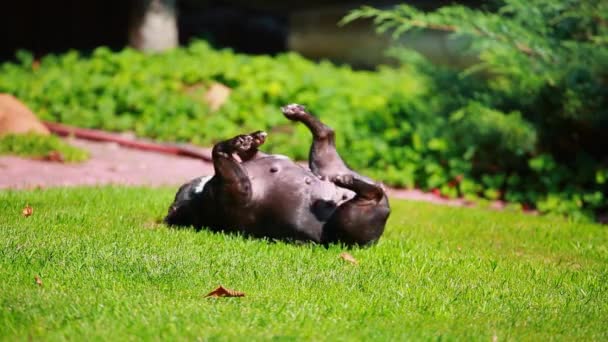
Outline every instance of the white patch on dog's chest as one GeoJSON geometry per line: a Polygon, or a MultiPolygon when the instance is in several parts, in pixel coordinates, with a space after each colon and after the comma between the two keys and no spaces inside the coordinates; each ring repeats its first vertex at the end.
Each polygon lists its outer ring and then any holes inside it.
{"type": "Polygon", "coordinates": [[[212,177],[213,176],[205,176],[201,178],[199,182],[194,189],[195,194],[196,193],[200,193],[203,191],[206,184],[212,177]]]}

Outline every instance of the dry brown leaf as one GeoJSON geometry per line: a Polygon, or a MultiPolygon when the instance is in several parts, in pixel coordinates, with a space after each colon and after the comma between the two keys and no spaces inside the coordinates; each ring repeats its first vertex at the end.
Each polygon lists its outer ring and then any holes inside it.
{"type": "Polygon", "coordinates": [[[58,151],[54,150],[52,151],[50,151],[43,159],[47,161],[64,163],[64,158],[62,154],[58,151]]]}
{"type": "Polygon", "coordinates": [[[35,278],[35,282],[38,286],[42,287],[43,285],[42,281],[40,277],[36,275],[35,278]]]}
{"type": "Polygon", "coordinates": [[[28,217],[32,215],[33,213],[33,209],[29,204],[25,204],[27,205],[22,209],[22,214],[24,217],[28,217]]]}
{"type": "Polygon", "coordinates": [[[205,298],[208,297],[244,297],[245,293],[233,290],[227,289],[220,285],[215,289],[206,295],[205,294],[205,298]]]}
{"type": "Polygon", "coordinates": [[[346,252],[343,252],[338,256],[345,261],[353,264],[358,265],[358,261],[350,254],[346,252]]]}

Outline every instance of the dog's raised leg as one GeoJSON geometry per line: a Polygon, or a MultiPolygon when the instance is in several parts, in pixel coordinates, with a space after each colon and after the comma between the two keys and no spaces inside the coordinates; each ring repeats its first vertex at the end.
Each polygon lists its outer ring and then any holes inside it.
{"type": "Polygon", "coordinates": [[[236,153],[243,162],[261,156],[257,148],[264,143],[266,136],[265,132],[258,131],[247,135],[240,135],[228,140],[217,143],[213,148],[212,155],[215,171],[215,175],[210,180],[204,176],[182,185],[179,189],[164,221],[169,225],[184,226],[194,226],[198,228],[203,226],[220,227],[224,220],[214,221],[209,221],[209,218],[215,218],[220,208],[233,207],[237,205],[246,205],[251,196],[251,185],[245,170],[235,158],[236,153]],[[212,196],[213,201],[202,204],[207,196],[212,196]]]}
{"type": "Polygon", "coordinates": [[[377,241],[383,231],[390,212],[388,200],[381,186],[370,179],[348,168],[336,150],[334,130],[309,113],[302,105],[292,104],[281,108],[285,116],[290,120],[301,122],[307,126],[313,135],[313,140],[310,152],[309,164],[312,172],[320,176],[326,177],[340,187],[355,191],[355,197],[341,204],[336,210],[324,228],[324,235],[323,239],[326,243],[339,241],[351,244],[365,245],[377,241]]]}
{"type": "Polygon", "coordinates": [[[334,130],[306,111],[304,106],[296,104],[291,104],[281,108],[286,118],[292,121],[297,121],[302,123],[308,127],[313,136],[313,140],[309,155],[309,166],[312,172],[321,177],[331,178],[341,174],[350,174],[351,170],[346,165],[336,150],[334,130]]]}
{"type": "Polygon", "coordinates": [[[218,143],[213,147],[212,156],[215,173],[214,182],[224,190],[218,192],[219,199],[227,205],[236,204],[245,204],[251,199],[251,184],[246,171],[234,157],[236,153],[242,161],[246,161],[256,157],[259,152],[257,148],[265,141],[266,133],[258,131],[251,134],[243,135],[239,135],[235,137],[218,143]]]}

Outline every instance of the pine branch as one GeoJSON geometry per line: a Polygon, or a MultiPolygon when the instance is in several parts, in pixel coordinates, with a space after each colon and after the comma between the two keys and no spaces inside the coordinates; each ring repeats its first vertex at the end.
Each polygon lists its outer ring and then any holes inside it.
{"type": "Polygon", "coordinates": [[[513,45],[518,51],[532,57],[537,57],[544,58],[545,56],[524,43],[513,41],[507,37],[496,34],[491,34],[478,28],[467,30],[462,27],[454,25],[433,23],[428,21],[424,21],[419,19],[409,19],[397,14],[365,6],[358,10],[353,11],[340,22],[341,25],[351,22],[359,18],[374,18],[375,24],[386,24],[382,27],[382,32],[392,27],[397,34],[397,36],[413,27],[453,33],[465,33],[481,37],[490,38],[505,43],[513,45]]]}
{"type": "Polygon", "coordinates": [[[538,52],[533,49],[526,44],[518,42],[510,41],[507,37],[498,35],[493,35],[478,29],[474,29],[473,31],[469,31],[465,30],[460,27],[456,26],[441,24],[437,24],[425,22],[418,20],[410,20],[403,18],[401,18],[403,22],[405,22],[414,27],[434,30],[453,33],[459,33],[463,32],[475,35],[479,37],[483,37],[495,39],[502,42],[511,44],[519,51],[529,56],[534,57],[542,57],[542,55],[538,52]]]}

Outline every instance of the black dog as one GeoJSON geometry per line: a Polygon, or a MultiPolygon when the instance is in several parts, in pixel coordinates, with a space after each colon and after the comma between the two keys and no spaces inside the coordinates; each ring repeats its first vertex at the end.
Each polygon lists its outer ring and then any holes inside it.
{"type": "Polygon", "coordinates": [[[200,177],[180,187],[165,219],[169,225],[205,227],[215,230],[242,232],[247,235],[277,239],[311,241],[325,244],[336,242],[348,244],[366,245],[376,242],[383,232],[390,210],[388,200],[383,188],[371,180],[349,169],[342,160],[335,148],[334,131],[307,112],[302,105],[292,104],[281,108],[287,119],[301,122],[309,128],[313,136],[309,160],[309,170],[280,155],[267,155],[257,150],[264,142],[267,134],[260,131],[246,135],[240,135],[214,145],[212,153],[215,175],[211,177],[200,177]],[[240,162],[234,155],[239,155],[240,162]]]}

